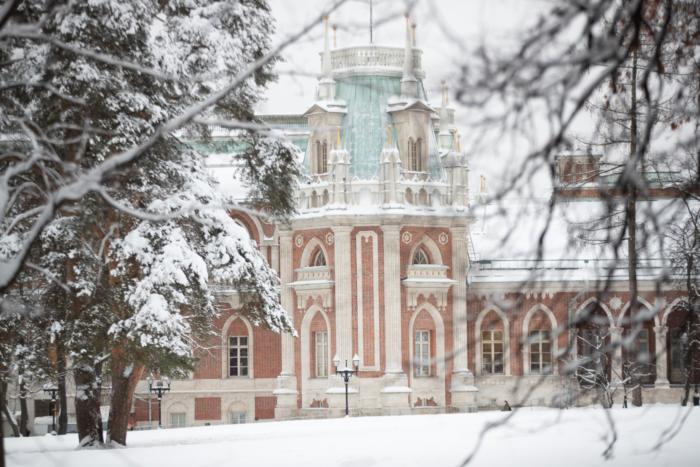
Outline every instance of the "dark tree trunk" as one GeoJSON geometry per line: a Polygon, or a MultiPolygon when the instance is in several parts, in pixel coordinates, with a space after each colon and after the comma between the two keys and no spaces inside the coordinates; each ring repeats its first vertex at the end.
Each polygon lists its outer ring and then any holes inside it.
{"type": "Polygon", "coordinates": [[[56,343],[57,361],[56,370],[57,368],[57,386],[59,409],[60,409],[58,419],[58,434],[67,434],[67,405],[66,382],[66,366],[65,347],[63,346],[62,339],[58,338],[56,343]]]}
{"type": "Polygon", "coordinates": [[[30,436],[30,431],[28,427],[29,417],[28,413],[26,384],[23,380],[19,385],[20,414],[19,429],[21,436],[30,436]]]}
{"type": "MultiPolygon", "coordinates": [[[[632,60],[630,124],[630,139],[629,156],[632,169],[627,176],[627,185],[626,221],[628,232],[627,252],[628,256],[628,284],[630,295],[630,301],[627,314],[630,330],[642,324],[637,321],[638,305],[637,253],[636,248],[637,227],[636,220],[636,204],[638,193],[636,177],[643,177],[643,158],[638,159],[637,102],[637,51],[634,49],[632,60]]],[[[637,406],[642,406],[641,386],[633,391],[633,403],[637,406]]],[[[633,375],[622,375],[623,379],[631,377],[633,383],[638,383],[638,365],[630,365],[633,375]]],[[[632,355],[631,361],[638,361],[638,355],[632,355]]]]}
{"type": "Polygon", "coordinates": [[[690,399],[691,388],[694,382],[694,367],[696,363],[695,355],[698,347],[697,343],[698,337],[698,308],[700,303],[697,296],[695,284],[693,284],[693,277],[694,263],[692,255],[687,258],[686,271],[686,286],[688,294],[688,300],[686,324],[687,343],[686,343],[683,354],[684,386],[681,405],[686,406],[690,399]]]}
{"type": "MultiPolygon", "coordinates": [[[[2,405],[2,410],[5,417],[13,432],[13,436],[18,437],[20,436],[20,431],[13,414],[11,414],[8,406],[6,397],[7,393],[7,382],[3,381],[0,386],[0,394],[2,405]]],[[[4,436],[4,434],[0,431],[0,435],[4,436]]],[[[0,425],[0,430],[3,428],[0,425]]]]}
{"type": "Polygon", "coordinates": [[[76,387],[75,405],[76,409],[76,418],[79,441],[80,446],[92,446],[104,443],[102,427],[102,420],[100,410],[100,393],[101,387],[98,376],[101,372],[100,365],[93,367],[82,365],[75,368],[74,372],[74,376],[76,387]]]}
{"type": "Polygon", "coordinates": [[[112,364],[112,388],[110,408],[108,428],[108,441],[126,445],[126,439],[131,408],[134,393],[137,384],[143,374],[145,367],[141,364],[135,363],[128,360],[121,346],[115,346],[112,352],[111,362],[112,364]]]}

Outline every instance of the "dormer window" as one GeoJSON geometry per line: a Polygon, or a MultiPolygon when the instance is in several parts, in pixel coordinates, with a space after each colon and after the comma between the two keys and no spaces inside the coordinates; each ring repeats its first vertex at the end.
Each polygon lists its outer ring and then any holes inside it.
{"type": "Polygon", "coordinates": [[[314,255],[312,263],[311,263],[313,267],[322,267],[327,266],[327,264],[325,256],[323,253],[323,251],[319,248],[315,255],[314,255]]]}
{"type": "Polygon", "coordinates": [[[418,248],[414,254],[412,262],[413,265],[425,265],[430,264],[430,262],[428,256],[425,251],[421,248],[418,248]]]}
{"type": "Polygon", "coordinates": [[[412,138],[409,138],[408,146],[409,158],[409,170],[411,171],[418,172],[423,171],[422,162],[422,139],[418,139],[414,142],[412,138]]]}

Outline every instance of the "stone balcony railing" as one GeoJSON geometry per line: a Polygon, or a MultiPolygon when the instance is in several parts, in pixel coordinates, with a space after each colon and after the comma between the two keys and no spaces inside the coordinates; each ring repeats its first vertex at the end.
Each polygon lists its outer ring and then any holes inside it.
{"type": "MultiPolygon", "coordinates": [[[[337,49],[331,51],[331,68],[334,73],[339,73],[357,71],[361,71],[364,69],[370,69],[374,70],[381,68],[400,74],[403,69],[405,53],[404,48],[400,47],[359,46],[337,49]]],[[[414,72],[418,78],[423,78],[422,65],[422,50],[413,48],[413,56],[414,72]]]]}
{"type": "Polygon", "coordinates": [[[448,279],[447,275],[448,267],[444,265],[430,264],[425,265],[412,265],[408,266],[407,275],[407,279],[414,281],[422,281],[426,280],[430,281],[448,279]]]}
{"type": "Polygon", "coordinates": [[[331,281],[331,269],[327,266],[315,266],[313,267],[308,267],[300,268],[295,270],[296,276],[296,282],[300,283],[307,282],[331,281]]]}
{"type": "MultiPolygon", "coordinates": [[[[404,172],[396,185],[396,203],[428,209],[449,205],[450,189],[447,183],[430,180],[426,173],[404,172]]],[[[332,194],[333,187],[329,174],[313,175],[309,183],[300,185],[297,195],[297,206],[300,211],[311,211],[322,208],[328,204],[333,203],[332,194]]],[[[337,202],[333,204],[362,205],[384,205],[384,186],[379,180],[354,180],[348,185],[345,204],[337,202]]]]}

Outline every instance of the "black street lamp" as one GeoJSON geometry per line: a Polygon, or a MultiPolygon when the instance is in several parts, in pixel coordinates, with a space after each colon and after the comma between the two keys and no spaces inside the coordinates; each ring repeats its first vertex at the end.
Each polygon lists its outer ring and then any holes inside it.
{"type": "Polygon", "coordinates": [[[51,397],[49,409],[52,415],[52,432],[55,433],[56,431],[56,409],[55,411],[56,403],[56,396],[58,391],[58,387],[48,384],[43,386],[43,391],[50,394],[51,397]]]}
{"type": "Polygon", "coordinates": [[[158,403],[158,427],[162,428],[161,418],[161,414],[162,398],[163,394],[170,390],[170,380],[166,377],[160,380],[153,381],[150,376],[147,378],[149,390],[149,393],[154,393],[157,395],[158,403]]]}
{"type": "Polygon", "coordinates": [[[358,373],[359,369],[360,360],[359,356],[355,354],[352,360],[353,368],[349,368],[347,360],[345,362],[345,368],[339,368],[340,358],[336,355],[333,360],[334,365],[336,369],[336,374],[342,376],[345,386],[345,415],[349,417],[349,402],[348,398],[349,388],[348,388],[350,376],[358,373]]]}

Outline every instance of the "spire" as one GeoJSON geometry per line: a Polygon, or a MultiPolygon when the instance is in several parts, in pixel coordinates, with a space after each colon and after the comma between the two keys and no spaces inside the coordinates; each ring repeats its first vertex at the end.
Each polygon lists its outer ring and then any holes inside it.
{"type": "Polygon", "coordinates": [[[406,28],[405,51],[404,65],[403,74],[401,82],[401,92],[402,96],[416,98],[418,93],[418,84],[414,73],[413,50],[413,43],[411,31],[411,21],[408,12],[405,17],[406,19],[406,28]]]}
{"type": "Polygon", "coordinates": [[[333,47],[334,49],[337,48],[337,24],[333,24],[332,28],[333,32],[333,47]]]}
{"type": "Polygon", "coordinates": [[[412,46],[415,47],[416,47],[416,28],[417,26],[415,22],[411,24],[412,32],[412,46]]]}
{"type": "Polygon", "coordinates": [[[319,86],[319,99],[332,101],[335,97],[335,82],[332,76],[331,56],[329,44],[329,17],[325,15],[323,19],[324,23],[324,48],[322,64],[322,75],[319,86]]]}
{"type": "Polygon", "coordinates": [[[447,84],[444,80],[442,83],[442,102],[439,114],[440,118],[440,129],[438,137],[440,148],[448,150],[452,148],[452,136],[449,129],[449,125],[448,98],[448,88],[447,84]]]}
{"type": "Polygon", "coordinates": [[[323,19],[324,23],[324,44],[323,67],[322,71],[324,79],[330,77],[331,71],[331,58],[329,44],[329,36],[328,27],[329,17],[325,15],[323,19]]]}

